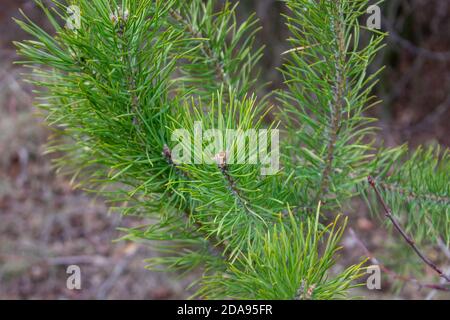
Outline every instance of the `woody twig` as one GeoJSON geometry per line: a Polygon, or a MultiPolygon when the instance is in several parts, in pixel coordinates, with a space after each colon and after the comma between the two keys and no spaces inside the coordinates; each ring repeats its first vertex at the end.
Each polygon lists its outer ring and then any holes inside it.
{"type": "Polygon", "coordinates": [[[418,248],[414,241],[406,232],[402,227],[395,217],[393,216],[392,211],[386,203],[377,187],[375,180],[369,175],[368,180],[370,185],[374,191],[385,212],[385,216],[391,221],[394,226],[394,228],[398,231],[408,244],[416,253],[425,264],[426,264],[436,272],[445,280],[450,283],[450,278],[433,262],[418,248]]]}

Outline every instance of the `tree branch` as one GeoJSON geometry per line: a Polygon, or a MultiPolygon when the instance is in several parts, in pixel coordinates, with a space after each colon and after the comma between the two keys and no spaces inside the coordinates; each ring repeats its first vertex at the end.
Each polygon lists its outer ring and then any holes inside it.
{"type": "Polygon", "coordinates": [[[396,192],[400,194],[402,196],[409,200],[412,200],[421,199],[425,201],[429,201],[442,204],[449,204],[450,206],[450,197],[431,195],[433,194],[418,194],[410,190],[405,189],[395,184],[389,184],[381,181],[380,186],[383,188],[389,191],[396,192]]]}
{"type": "Polygon", "coordinates": [[[435,271],[439,274],[439,276],[443,278],[450,283],[450,278],[427,257],[426,257],[416,245],[414,240],[409,236],[407,234],[393,215],[391,210],[386,203],[383,198],[377,187],[374,179],[369,175],[368,181],[373,190],[374,190],[379,201],[382,205],[385,212],[385,216],[391,221],[397,231],[398,231],[408,244],[416,253],[423,261],[425,263],[435,271]]]}
{"type": "Polygon", "coordinates": [[[345,39],[342,13],[340,7],[340,1],[336,4],[338,7],[338,18],[334,20],[332,25],[334,33],[336,34],[336,38],[335,63],[336,74],[335,75],[335,83],[333,87],[333,94],[332,101],[330,101],[331,124],[330,131],[330,135],[327,147],[326,164],[322,173],[320,186],[316,198],[316,203],[320,200],[325,201],[325,199],[321,199],[327,192],[330,177],[333,166],[334,155],[336,142],[338,138],[338,134],[341,124],[341,116],[345,91],[345,84],[346,80],[344,71],[345,59],[345,39]]]}
{"type": "Polygon", "coordinates": [[[216,157],[217,164],[219,169],[227,182],[228,186],[228,188],[233,196],[236,200],[240,207],[245,211],[250,211],[247,204],[248,204],[247,200],[243,197],[240,191],[236,186],[236,183],[232,176],[230,175],[228,167],[227,162],[226,152],[220,152],[216,157]]]}
{"type": "MultiPolygon", "coordinates": [[[[217,56],[209,45],[205,45],[202,41],[202,45],[201,47],[204,55],[214,61],[216,72],[217,77],[220,82],[228,84],[230,87],[231,83],[229,78],[225,72],[223,68],[223,64],[218,60],[217,56]]],[[[192,25],[182,17],[180,13],[174,10],[170,10],[170,14],[172,17],[174,19],[185,26],[187,30],[193,37],[203,39],[201,38],[205,38],[201,32],[201,31],[194,29],[192,25]]]]}
{"type": "Polygon", "coordinates": [[[382,270],[393,278],[400,281],[413,283],[420,288],[427,288],[440,291],[445,291],[450,292],[450,287],[438,284],[427,283],[423,283],[416,279],[410,276],[401,275],[392,270],[388,268],[377,259],[369,250],[365,245],[362,240],[358,237],[353,229],[349,228],[350,233],[351,235],[364,252],[364,253],[370,260],[372,264],[379,266],[381,270],[382,270]]]}
{"type": "MultiPolygon", "coordinates": [[[[170,148],[166,145],[164,145],[162,155],[165,159],[170,167],[172,167],[178,175],[185,179],[189,178],[187,174],[180,169],[173,160],[172,155],[170,148]]],[[[223,256],[226,251],[226,246],[223,241],[217,238],[214,238],[214,242],[211,241],[208,234],[202,234],[203,237],[210,242],[212,247],[218,251],[219,256],[223,256]]],[[[192,220],[196,228],[196,231],[200,233],[204,228],[204,224],[198,220],[194,217],[189,209],[185,209],[184,212],[185,215],[188,220],[192,220]]]]}

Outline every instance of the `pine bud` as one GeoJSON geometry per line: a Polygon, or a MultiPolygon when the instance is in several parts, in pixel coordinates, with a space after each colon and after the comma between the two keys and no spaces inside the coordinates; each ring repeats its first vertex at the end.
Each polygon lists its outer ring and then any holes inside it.
{"type": "Polygon", "coordinates": [[[117,8],[114,12],[110,14],[110,18],[111,22],[115,24],[120,21],[121,22],[126,23],[128,20],[129,16],[129,12],[126,8],[124,11],[121,7],[117,7],[117,8]]]}
{"type": "Polygon", "coordinates": [[[225,168],[226,165],[226,161],[227,155],[225,151],[222,151],[217,154],[216,154],[214,158],[217,163],[218,167],[222,169],[225,168]]]}
{"type": "Polygon", "coordinates": [[[110,14],[110,19],[113,24],[116,24],[118,19],[117,16],[113,13],[110,14]]]}

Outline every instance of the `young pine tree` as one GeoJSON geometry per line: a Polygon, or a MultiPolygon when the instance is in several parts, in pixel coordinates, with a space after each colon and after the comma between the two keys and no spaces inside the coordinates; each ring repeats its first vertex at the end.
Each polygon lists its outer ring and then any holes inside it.
{"type": "MultiPolygon", "coordinates": [[[[365,113],[376,101],[370,96],[378,73],[368,74],[368,66],[382,45],[384,34],[361,26],[360,21],[368,7],[368,0],[285,0],[290,12],[286,16],[292,48],[286,52],[286,62],[280,71],[285,79],[285,87],[276,93],[278,107],[273,124],[263,120],[270,109],[267,99],[258,97],[257,65],[263,49],[254,47],[258,23],[253,15],[238,25],[236,17],[237,5],[229,1],[197,0],[73,0],[63,4],[54,0],[51,8],[37,1],[54,28],[53,36],[25,17],[19,24],[34,39],[16,44],[23,64],[31,69],[29,80],[39,88],[39,108],[45,111],[48,124],[55,129],[48,150],[58,155],[56,164],[61,172],[72,176],[74,182],[107,198],[111,206],[127,214],[140,215],[152,224],[125,230],[124,239],[149,242],[162,255],[147,262],[150,269],[186,272],[200,266],[205,274],[198,280],[196,298],[282,299],[328,299],[343,298],[364,272],[362,262],[339,272],[331,271],[347,221],[338,215],[345,203],[358,194],[369,196],[366,179],[371,174],[377,182],[375,188],[397,218],[407,217],[407,231],[417,235],[417,241],[442,241],[448,246],[450,241],[449,192],[449,156],[438,149],[420,150],[404,163],[405,148],[375,150],[373,142],[376,133],[365,113]],[[281,168],[276,174],[262,175],[263,164],[228,164],[229,155],[238,145],[209,156],[210,163],[179,162],[175,158],[176,141],[171,139],[180,127],[194,137],[199,123],[204,130],[282,129],[281,168]],[[372,33],[367,43],[360,43],[360,32],[372,33]]],[[[253,154],[256,146],[247,142],[237,152],[253,154]]]]}

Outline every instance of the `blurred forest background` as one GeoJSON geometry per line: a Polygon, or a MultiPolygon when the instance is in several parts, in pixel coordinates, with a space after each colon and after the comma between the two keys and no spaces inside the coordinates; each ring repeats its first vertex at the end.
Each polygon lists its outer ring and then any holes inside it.
{"type": "MultiPolygon", "coordinates": [[[[16,26],[10,17],[19,17],[19,7],[42,26],[47,23],[32,0],[0,0],[0,268],[0,299],[56,299],[173,299],[189,297],[184,287],[194,275],[189,275],[187,279],[146,271],[144,259],[156,254],[147,246],[123,242],[112,242],[121,236],[116,227],[142,224],[140,219],[109,214],[103,201],[79,190],[72,190],[69,181],[56,175],[51,166],[51,158],[42,153],[50,130],[44,126],[33,105],[32,87],[20,80],[21,68],[12,64],[17,58],[11,41],[27,39],[26,35],[16,26]],[[66,290],[66,267],[72,264],[81,265],[83,290],[66,290]]],[[[375,92],[384,102],[371,112],[379,118],[380,136],[391,147],[407,142],[412,146],[437,142],[445,146],[450,145],[450,0],[388,0],[383,6],[382,29],[391,33],[386,46],[373,65],[374,69],[383,65],[387,67],[375,92]]],[[[266,45],[265,55],[261,63],[261,81],[271,81],[268,91],[283,85],[277,69],[283,62],[281,53],[288,49],[285,40],[288,36],[281,13],[286,11],[284,4],[276,0],[242,0],[239,12],[243,17],[255,10],[263,28],[257,41],[266,45]]],[[[411,258],[379,228],[380,222],[369,215],[363,204],[355,204],[359,216],[350,216],[353,227],[375,254],[385,255],[388,246],[401,264],[411,258]]],[[[400,283],[383,274],[383,291],[369,291],[363,287],[354,294],[380,299],[389,298],[450,298],[442,294],[420,290],[415,285],[400,283]]],[[[340,264],[351,264],[364,254],[351,236],[347,235],[344,240],[345,249],[340,264]]],[[[436,258],[438,254],[431,249],[430,256],[436,258]]],[[[401,271],[415,273],[414,269],[401,271]]],[[[385,257],[386,261],[396,260],[385,257]]]]}

